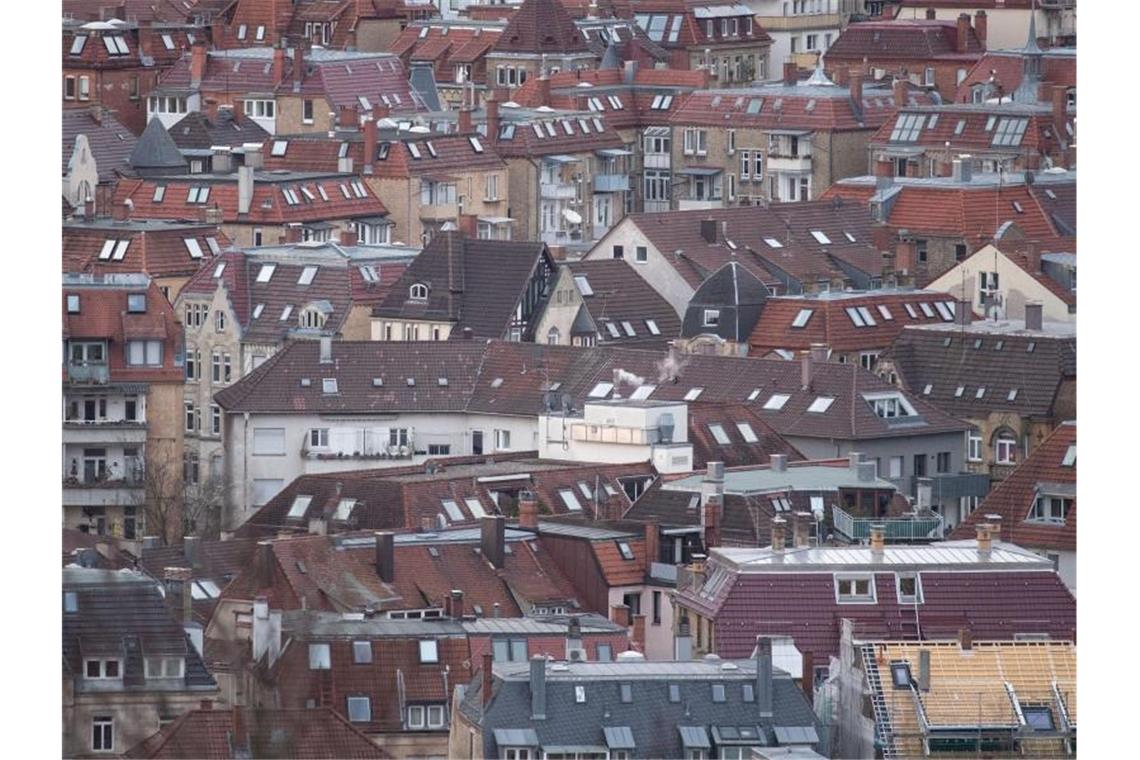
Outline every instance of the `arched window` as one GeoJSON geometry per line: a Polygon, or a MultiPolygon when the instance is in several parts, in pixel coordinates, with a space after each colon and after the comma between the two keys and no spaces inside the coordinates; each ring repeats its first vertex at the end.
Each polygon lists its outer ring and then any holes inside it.
{"type": "Polygon", "coordinates": [[[560,341],[560,332],[557,327],[551,327],[547,334],[547,343],[551,345],[558,345],[560,341]]]}
{"type": "Polygon", "coordinates": [[[427,286],[421,283],[416,283],[411,286],[410,291],[410,298],[413,300],[426,300],[428,296],[428,290],[427,286]]]}
{"type": "Polygon", "coordinates": [[[1017,460],[1017,440],[1015,435],[1007,429],[1004,429],[995,434],[994,441],[995,463],[1000,465],[1009,464],[1015,464],[1017,460]]]}

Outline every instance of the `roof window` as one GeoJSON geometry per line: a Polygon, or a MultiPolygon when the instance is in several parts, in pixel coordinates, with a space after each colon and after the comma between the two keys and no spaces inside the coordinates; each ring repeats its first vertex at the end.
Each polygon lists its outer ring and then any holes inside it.
{"type": "Polygon", "coordinates": [[[275,271],[277,265],[273,263],[268,263],[262,265],[258,273],[256,280],[259,283],[269,283],[275,271]]]}
{"type": "Polygon", "coordinates": [[[598,382],[591,390],[588,395],[589,398],[605,398],[613,389],[613,383],[609,382],[598,382]]]}
{"type": "Polygon", "coordinates": [[[624,560],[633,560],[635,557],[633,552],[628,542],[624,541],[617,541],[616,544],[620,554],[624,560]]]}
{"type": "Polygon", "coordinates": [[[826,413],[834,401],[834,397],[818,396],[807,409],[808,412],[817,413],[826,413]]]}
{"type": "Polygon", "coordinates": [[[774,238],[767,237],[763,240],[770,248],[777,249],[782,248],[783,244],[778,240],[774,238]]]}
{"type": "Polygon", "coordinates": [[[925,302],[921,302],[919,305],[924,315],[928,318],[934,318],[934,313],[933,309],[929,303],[925,302]]]}
{"type": "Polygon", "coordinates": [[[338,393],[338,384],[336,378],[322,378],[322,390],[324,394],[334,394],[338,393]]]}
{"type": "Polygon", "coordinates": [[[575,275],[574,278],[576,285],[583,296],[590,296],[594,295],[594,291],[590,285],[587,276],[583,275],[575,275]]]}
{"type": "Polygon", "coordinates": [[[657,387],[656,385],[641,385],[630,394],[630,400],[643,400],[649,398],[649,397],[657,387]]]}
{"type": "Polygon", "coordinates": [[[790,398],[790,394],[774,393],[768,399],[763,406],[763,409],[777,411],[781,410],[790,398]]]}
{"type": "Polygon", "coordinates": [[[313,497],[308,495],[298,495],[295,498],[287,514],[287,518],[302,518],[305,514],[311,502],[313,497]]]}
{"type": "Polygon", "coordinates": [[[1016,400],[1019,390],[1016,388],[1012,388],[1007,395],[1007,401],[1012,402],[1016,400]]]}
{"type": "Polygon", "coordinates": [[[287,304],[284,308],[281,315],[280,320],[283,321],[288,320],[293,310],[293,304],[287,304]]]}
{"type": "Polygon", "coordinates": [[[749,422],[737,422],[736,426],[742,437],[746,443],[754,443],[758,442],[758,437],[749,422]]]}
{"type": "Polygon", "coordinates": [[[651,335],[657,336],[661,334],[660,330],[656,322],[652,319],[646,319],[645,322],[646,327],[651,335]]]}
{"type": "Polygon", "coordinates": [[[811,230],[810,232],[814,239],[819,243],[823,245],[831,244],[832,241],[830,239],[825,233],[819,230],[811,230]]]}
{"type": "Polygon", "coordinates": [[[912,319],[918,319],[918,315],[912,304],[908,303],[904,303],[904,307],[908,314],[912,319]]]}
{"type": "Polygon", "coordinates": [[[724,428],[720,423],[711,423],[707,426],[710,432],[718,444],[723,445],[727,445],[731,443],[731,441],[724,428]]]}
{"type": "Polygon", "coordinates": [[[1075,466],[1077,452],[1076,443],[1072,443],[1067,449],[1062,461],[1061,466],[1067,467],[1071,467],[1075,466]]]}
{"type": "Polygon", "coordinates": [[[127,299],[128,313],[146,313],[146,293],[129,293],[127,299]]]}
{"type": "Polygon", "coordinates": [[[697,400],[703,391],[703,387],[693,387],[684,395],[683,399],[686,401],[693,401],[697,400]]]}
{"type": "Polygon", "coordinates": [[[271,150],[271,155],[277,157],[286,155],[288,141],[284,140],[277,140],[273,142],[271,150]]]}
{"type": "Polygon", "coordinates": [[[564,504],[569,511],[580,512],[582,509],[581,505],[572,489],[566,488],[559,490],[559,494],[564,504]]]}
{"type": "Polygon", "coordinates": [[[792,325],[793,328],[803,328],[807,324],[814,312],[812,309],[801,309],[793,320],[792,325]]]}
{"type": "Polygon", "coordinates": [[[318,266],[306,266],[299,277],[298,282],[299,285],[310,285],[313,281],[318,270],[318,266]]]}

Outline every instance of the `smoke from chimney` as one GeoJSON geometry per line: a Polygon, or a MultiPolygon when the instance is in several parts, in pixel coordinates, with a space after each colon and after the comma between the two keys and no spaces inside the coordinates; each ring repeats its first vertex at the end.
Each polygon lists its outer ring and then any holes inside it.
{"type": "Polygon", "coordinates": [[[670,350],[666,357],[654,365],[657,372],[657,383],[662,384],[668,382],[673,382],[684,368],[689,363],[690,359],[686,357],[682,358],[675,350],[670,350]]]}

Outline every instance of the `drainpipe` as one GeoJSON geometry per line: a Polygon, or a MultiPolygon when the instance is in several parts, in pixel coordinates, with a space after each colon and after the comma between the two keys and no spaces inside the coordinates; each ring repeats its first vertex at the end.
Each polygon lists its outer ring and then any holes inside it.
{"type": "Polygon", "coordinates": [[[243,495],[241,508],[244,512],[250,499],[250,483],[248,475],[248,463],[249,429],[248,425],[250,416],[248,412],[243,412],[243,482],[242,491],[243,495]]]}

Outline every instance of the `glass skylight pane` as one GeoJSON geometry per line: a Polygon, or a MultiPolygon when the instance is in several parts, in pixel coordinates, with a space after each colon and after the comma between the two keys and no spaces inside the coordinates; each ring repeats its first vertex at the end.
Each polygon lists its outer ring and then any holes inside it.
{"type": "Polygon", "coordinates": [[[255,319],[259,318],[264,308],[265,304],[264,303],[260,303],[255,306],[252,314],[252,318],[255,319]]]}
{"type": "Polygon", "coordinates": [[[216,279],[221,277],[223,273],[227,263],[223,261],[218,264],[215,268],[213,276],[216,279]]]}
{"type": "Polygon", "coordinates": [[[312,283],[319,268],[315,266],[306,266],[303,270],[298,280],[298,285],[308,285],[312,283]]]}
{"type": "Polygon", "coordinates": [[[312,499],[312,496],[302,495],[296,496],[286,516],[290,518],[298,518],[303,517],[312,499]]]}
{"type": "Polygon", "coordinates": [[[730,444],[730,439],[727,434],[722,425],[716,423],[712,423],[707,426],[718,444],[725,445],[730,444]]]}
{"type": "Polygon", "coordinates": [[[269,282],[276,268],[276,264],[269,263],[271,264],[263,264],[259,271],[256,281],[260,283],[265,283],[269,282]]]}
{"type": "Polygon", "coordinates": [[[764,241],[768,246],[774,249],[782,248],[783,246],[781,242],[777,239],[765,237],[764,241]]]}
{"type": "Polygon", "coordinates": [[[1007,401],[1015,401],[1017,397],[1018,393],[1018,388],[1012,388],[1007,395],[1007,401]]]}
{"type": "Polygon", "coordinates": [[[478,498],[472,497],[467,497],[464,500],[466,506],[474,518],[478,519],[486,515],[486,512],[478,498]]]}
{"type": "Polygon", "coordinates": [[[855,307],[846,307],[845,310],[853,324],[858,327],[866,326],[861,314],[855,307]]]}
{"type": "Polygon", "coordinates": [[[861,307],[857,307],[858,311],[866,325],[875,327],[876,323],[867,307],[861,307]]]}
{"type": "Polygon", "coordinates": [[[645,322],[647,328],[651,334],[656,336],[661,334],[659,329],[655,321],[651,319],[646,319],[645,322]]]}
{"type": "Polygon", "coordinates": [[[931,318],[934,317],[934,312],[930,304],[922,301],[919,305],[924,315],[931,318]]]}
{"type": "Polygon", "coordinates": [[[690,389],[684,396],[684,400],[689,401],[695,400],[700,396],[703,391],[703,387],[699,387],[690,389]]]}
{"type": "Polygon", "coordinates": [[[453,499],[441,499],[441,504],[446,513],[448,518],[453,522],[459,522],[464,520],[464,516],[453,499]]]}
{"type": "Polygon", "coordinates": [[[165,185],[156,185],[154,193],[152,200],[155,203],[159,203],[163,200],[165,193],[165,185]]]}
{"type": "Polygon", "coordinates": [[[903,305],[909,316],[913,319],[917,319],[918,317],[917,313],[912,304],[907,303],[903,305]]]}
{"type": "Polygon", "coordinates": [[[632,325],[629,321],[622,321],[621,325],[625,333],[629,337],[634,337],[636,333],[632,325]]]}
{"type": "Polygon", "coordinates": [[[196,238],[184,238],[184,243],[189,255],[193,259],[199,259],[203,257],[203,253],[196,238]]]}
{"type": "Polygon", "coordinates": [[[763,409],[768,410],[781,410],[790,398],[790,394],[784,394],[776,393],[769,397],[763,406],[763,409]]]}
{"type": "Polygon", "coordinates": [[[616,325],[612,322],[606,322],[605,325],[612,338],[620,338],[620,333],[616,325]]]}
{"type": "MultiPolygon", "coordinates": [[[[124,259],[127,250],[131,241],[128,239],[126,240],[119,240],[112,255],[112,259],[116,261],[120,261],[124,259]]],[[[201,258],[201,253],[199,249],[198,256],[193,258],[201,258]]],[[[195,245],[197,244],[195,240],[195,245]]]]}
{"type": "Polygon", "coordinates": [[[880,314],[884,320],[893,320],[893,316],[886,305],[882,304],[878,304],[877,308],[880,314]]]}
{"type": "Polygon", "coordinates": [[[560,496],[568,510],[573,511],[581,511],[582,508],[575,493],[570,489],[560,489],[559,492],[560,496]]]}
{"type": "Polygon", "coordinates": [[[827,411],[834,402],[834,397],[829,397],[821,396],[816,398],[808,408],[807,412],[819,413],[823,413],[827,411]]]}
{"type": "Polygon", "coordinates": [[[944,321],[953,321],[953,315],[949,310],[944,302],[936,302],[935,307],[944,321]]]}
{"type": "Polygon", "coordinates": [[[218,243],[216,238],[212,237],[207,237],[206,241],[210,249],[212,254],[216,255],[220,254],[220,247],[218,243]]]}
{"type": "Polygon", "coordinates": [[[747,397],[747,401],[755,401],[758,397],[760,393],[760,388],[755,388],[757,389],[753,389],[747,397]]]}
{"type": "Polygon", "coordinates": [[[99,255],[99,259],[104,260],[109,260],[117,241],[114,239],[109,239],[105,241],[99,255]]]}
{"type": "Polygon", "coordinates": [[[630,399],[635,400],[643,400],[649,397],[657,387],[656,385],[641,385],[630,394],[630,399]]]}
{"type": "Polygon", "coordinates": [[[801,328],[807,324],[814,312],[812,309],[801,309],[793,321],[792,327],[801,328]]]}
{"type": "Polygon", "coordinates": [[[356,504],[356,499],[346,498],[340,500],[333,517],[334,520],[344,521],[348,520],[354,507],[356,504]]]}
{"type": "Polygon", "coordinates": [[[739,422],[735,424],[746,443],[754,443],[758,441],[758,437],[749,422],[739,422]]]}
{"type": "Polygon", "coordinates": [[[574,278],[579,290],[583,296],[592,296],[594,293],[585,275],[575,275],[574,278]]]}
{"type": "Polygon", "coordinates": [[[1076,444],[1071,444],[1067,449],[1062,462],[1062,466],[1069,467],[1073,466],[1076,460],[1077,452],[1076,444]]]}
{"type": "Polygon", "coordinates": [[[818,243],[826,245],[831,243],[830,238],[820,230],[811,230],[811,234],[815,239],[818,243]]]}
{"type": "Polygon", "coordinates": [[[87,37],[86,35],[76,35],[70,50],[70,54],[75,55],[81,54],[84,48],[87,37]]]}
{"type": "Polygon", "coordinates": [[[587,397],[594,398],[604,398],[613,390],[613,383],[607,382],[598,382],[589,393],[587,397]]]}

